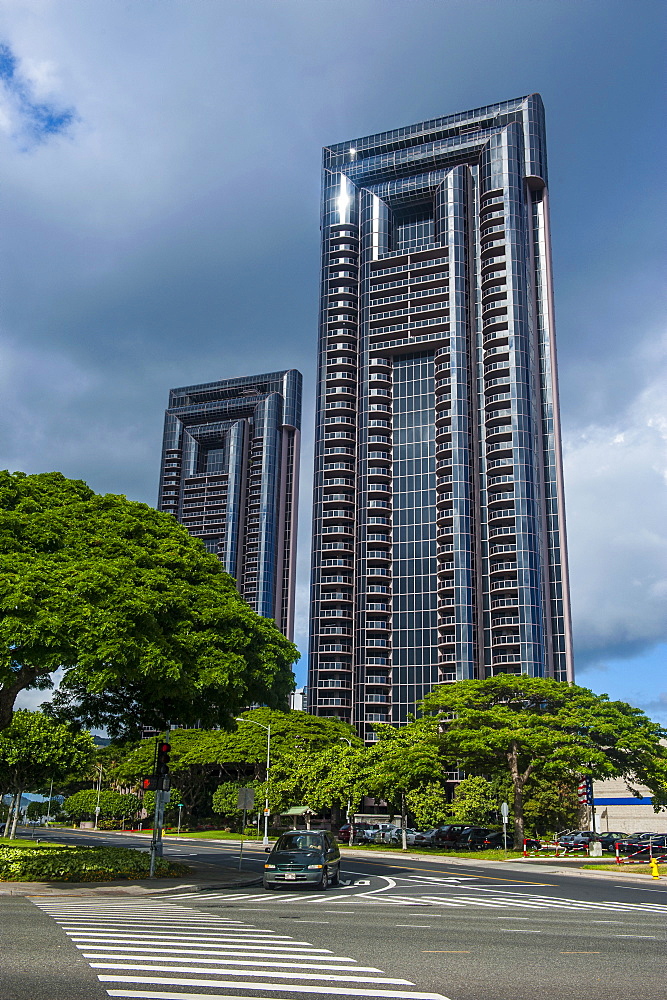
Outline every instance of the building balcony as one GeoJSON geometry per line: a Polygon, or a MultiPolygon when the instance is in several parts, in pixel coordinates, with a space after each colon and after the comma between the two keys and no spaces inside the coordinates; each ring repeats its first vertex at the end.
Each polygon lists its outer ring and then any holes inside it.
{"type": "Polygon", "coordinates": [[[497,572],[516,571],[517,567],[516,561],[504,561],[500,562],[492,563],[490,567],[490,571],[492,574],[497,572]]]}
{"type": "Polygon", "coordinates": [[[498,325],[497,329],[493,329],[484,333],[483,344],[484,348],[503,346],[508,344],[508,339],[509,335],[507,323],[505,322],[502,326],[498,325]]]}
{"type": "Polygon", "coordinates": [[[493,646],[520,645],[522,636],[518,635],[501,634],[493,636],[493,646]]]}
{"type": "Polygon", "coordinates": [[[501,580],[492,580],[490,584],[490,591],[504,591],[517,590],[518,586],[516,579],[503,579],[501,580]]]}
{"type": "Polygon", "coordinates": [[[519,602],[517,597],[507,597],[491,600],[491,609],[502,608],[509,608],[518,607],[519,602]]]}

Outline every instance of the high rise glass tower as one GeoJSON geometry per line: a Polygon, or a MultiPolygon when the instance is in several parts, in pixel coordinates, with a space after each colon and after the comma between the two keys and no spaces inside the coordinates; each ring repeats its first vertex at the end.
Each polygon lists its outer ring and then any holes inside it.
{"type": "Polygon", "coordinates": [[[274,619],[282,632],[292,640],[294,624],[294,598],[302,376],[297,370],[290,370],[171,389],[166,412],[158,509],[172,513],[196,537],[201,538],[208,550],[218,555],[227,571],[235,578],[240,593],[260,615],[274,619]]]}
{"type": "Polygon", "coordinates": [[[322,267],[314,500],[309,711],[350,720],[370,740],[372,722],[404,723],[419,699],[438,683],[510,673],[569,679],[573,677],[556,375],[544,113],[537,94],[326,147],[323,152],[322,267]]]}

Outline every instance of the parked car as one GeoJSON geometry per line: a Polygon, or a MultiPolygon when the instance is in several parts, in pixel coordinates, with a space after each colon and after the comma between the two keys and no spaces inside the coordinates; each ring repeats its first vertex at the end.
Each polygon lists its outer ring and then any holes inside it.
{"type": "Polygon", "coordinates": [[[600,836],[593,831],[585,830],[573,831],[566,835],[559,838],[559,844],[564,847],[582,847],[587,845],[594,841],[600,840],[600,836]]]}
{"type": "Polygon", "coordinates": [[[615,852],[615,847],[616,843],[627,839],[628,835],[622,832],[612,832],[608,831],[600,835],[600,843],[601,841],[603,851],[608,851],[615,852]]]}
{"type": "MultiPolygon", "coordinates": [[[[403,829],[400,827],[396,827],[387,840],[394,844],[401,845],[403,838],[403,829]]],[[[406,835],[406,843],[411,846],[415,844],[416,838],[418,834],[418,831],[407,827],[405,831],[406,835]]]]}
{"type": "MultiPolygon", "coordinates": [[[[352,830],[352,825],[347,823],[340,827],[338,834],[338,840],[343,843],[349,843],[352,830]]],[[[354,823],[353,827],[355,840],[358,841],[362,838],[364,831],[369,828],[369,824],[363,822],[354,823]]]]}
{"type": "Polygon", "coordinates": [[[264,866],[263,887],[272,890],[287,883],[292,887],[299,885],[309,885],[324,890],[331,884],[336,886],[339,880],[340,852],[332,835],[327,831],[307,831],[299,830],[282,834],[272,848],[264,866]]]}
{"type": "Polygon", "coordinates": [[[414,844],[417,846],[425,847],[433,845],[433,839],[436,832],[437,828],[432,828],[426,831],[417,831],[415,834],[414,844]]]}
{"type": "Polygon", "coordinates": [[[645,853],[649,853],[651,845],[658,848],[662,847],[660,841],[664,836],[654,832],[640,832],[631,835],[625,839],[619,842],[619,852],[627,855],[632,854],[645,853]]]}
{"type": "Polygon", "coordinates": [[[374,831],[371,840],[376,843],[392,843],[394,835],[401,829],[394,824],[384,823],[378,826],[374,831]]]}
{"type": "MultiPolygon", "coordinates": [[[[480,849],[486,850],[497,849],[504,849],[505,844],[503,831],[496,831],[487,834],[482,843],[480,849]]],[[[540,841],[532,838],[526,838],[525,846],[527,850],[538,850],[542,847],[540,841]]],[[[512,850],[514,841],[512,832],[508,831],[507,836],[507,845],[508,849],[512,850]]]]}
{"type": "Polygon", "coordinates": [[[471,824],[449,824],[437,828],[434,832],[433,841],[433,845],[451,849],[460,835],[466,830],[470,828],[471,824]]]}
{"type": "Polygon", "coordinates": [[[469,850],[481,849],[485,838],[492,832],[487,828],[472,826],[463,831],[454,841],[454,847],[458,849],[469,850]]]}

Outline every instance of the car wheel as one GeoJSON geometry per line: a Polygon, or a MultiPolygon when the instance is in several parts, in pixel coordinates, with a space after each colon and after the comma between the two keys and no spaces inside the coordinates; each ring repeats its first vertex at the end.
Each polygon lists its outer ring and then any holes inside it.
{"type": "Polygon", "coordinates": [[[337,868],[331,878],[330,884],[333,886],[338,886],[340,883],[340,873],[338,868],[337,868]]]}
{"type": "Polygon", "coordinates": [[[321,879],[317,886],[319,890],[323,891],[327,889],[329,885],[329,880],[328,869],[324,868],[321,879]]]}

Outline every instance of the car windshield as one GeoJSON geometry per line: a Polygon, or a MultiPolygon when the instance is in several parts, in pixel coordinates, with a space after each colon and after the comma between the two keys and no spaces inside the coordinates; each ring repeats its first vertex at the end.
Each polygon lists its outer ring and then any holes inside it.
{"type": "Polygon", "coordinates": [[[322,836],[316,833],[306,832],[301,832],[297,834],[286,834],[281,836],[278,841],[275,849],[278,851],[288,851],[311,850],[319,851],[323,850],[324,845],[322,836]]]}

